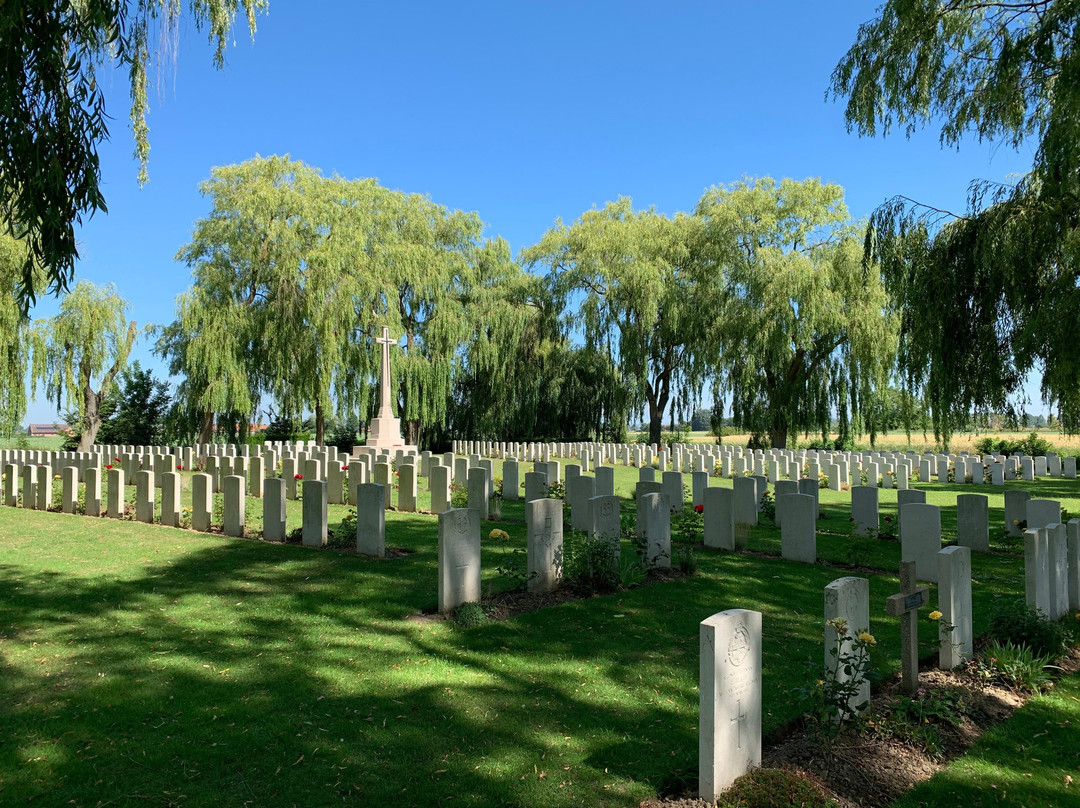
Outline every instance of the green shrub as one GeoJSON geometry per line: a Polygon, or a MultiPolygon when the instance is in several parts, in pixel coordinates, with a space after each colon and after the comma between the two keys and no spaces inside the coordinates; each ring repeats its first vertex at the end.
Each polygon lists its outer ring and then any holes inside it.
{"type": "Polygon", "coordinates": [[[1006,455],[1014,455],[1020,452],[1033,456],[1045,455],[1053,449],[1049,441],[1039,436],[1036,432],[1032,432],[1028,437],[1018,440],[983,438],[975,443],[975,449],[977,453],[982,454],[1000,453],[1006,455]]]}
{"type": "Polygon", "coordinates": [[[337,529],[333,531],[332,538],[328,538],[328,546],[335,549],[343,549],[356,546],[357,517],[355,509],[349,509],[346,514],[342,519],[337,529]]]}
{"type": "Polygon", "coordinates": [[[678,541],[689,543],[703,543],[703,510],[685,503],[683,509],[672,514],[671,525],[672,537],[678,541]]]}
{"type": "Polygon", "coordinates": [[[450,507],[454,509],[468,507],[468,492],[466,486],[456,483],[452,483],[450,487],[451,493],[450,507]]]}
{"type": "Polygon", "coordinates": [[[587,531],[570,530],[563,533],[562,559],[564,579],[578,580],[588,588],[598,591],[613,591],[618,589],[620,585],[618,562],[619,547],[617,541],[590,535],[587,531]]]}
{"type": "Polygon", "coordinates": [[[696,554],[692,548],[688,547],[678,549],[678,564],[680,569],[686,576],[690,577],[696,574],[698,567],[698,559],[696,554]]]}
{"type": "Polygon", "coordinates": [[[1017,599],[999,601],[991,609],[988,637],[990,641],[1003,645],[1008,644],[1029,648],[1035,655],[1055,657],[1063,650],[1067,635],[1066,630],[1061,624],[1049,621],[1041,611],[1017,599]]]}
{"type": "Polygon", "coordinates": [[[327,446],[335,446],[340,452],[351,453],[353,446],[359,445],[359,438],[356,432],[345,427],[342,427],[326,435],[323,443],[327,446]]]}
{"type": "Polygon", "coordinates": [[[638,558],[633,556],[625,556],[620,559],[618,574],[621,587],[625,589],[631,589],[643,584],[647,577],[647,571],[638,558]]]}
{"type": "Polygon", "coordinates": [[[995,669],[1001,682],[1017,691],[1032,692],[1041,692],[1050,685],[1050,675],[1048,670],[1055,668],[1050,663],[1054,660],[1052,655],[1035,655],[1029,647],[1007,642],[990,644],[985,651],[985,656],[995,669]]]}
{"type": "Polygon", "coordinates": [[[789,808],[795,806],[802,808],[825,808],[838,804],[826,797],[817,786],[796,772],[779,769],[760,768],[738,778],[718,802],[718,808],[789,808]]]}
{"type": "Polygon", "coordinates": [[[1045,455],[1053,449],[1049,441],[1041,437],[1033,431],[1029,436],[1019,442],[1020,449],[1027,455],[1036,456],[1045,455]]]}
{"type": "Polygon", "coordinates": [[[469,602],[463,604],[457,608],[455,615],[456,622],[464,628],[472,628],[480,625],[487,620],[487,616],[483,610],[479,603],[469,602]]]}
{"type": "Polygon", "coordinates": [[[760,505],[759,510],[762,517],[775,524],[776,518],[776,506],[774,497],[771,491],[766,490],[762,495],[760,499],[760,505]]]}

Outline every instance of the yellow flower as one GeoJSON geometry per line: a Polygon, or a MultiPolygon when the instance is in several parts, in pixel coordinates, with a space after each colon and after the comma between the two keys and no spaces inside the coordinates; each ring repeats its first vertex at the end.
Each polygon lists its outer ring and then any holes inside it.
{"type": "Polygon", "coordinates": [[[1019,526],[1019,520],[1014,520],[1013,525],[1015,526],[1019,526]]]}
{"type": "Polygon", "coordinates": [[[931,620],[939,620],[943,616],[941,611],[935,610],[928,615],[931,620]]]}
{"type": "Polygon", "coordinates": [[[876,645],[876,640],[873,635],[865,631],[859,634],[859,640],[868,645],[876,645]]]}
{"type": "Polygon", "coordinates": [[[496,540],[508,540],[509,538],[508,534],[504,531],[500,529],[493,529],[489,534],[489,539],[496,540]]]}

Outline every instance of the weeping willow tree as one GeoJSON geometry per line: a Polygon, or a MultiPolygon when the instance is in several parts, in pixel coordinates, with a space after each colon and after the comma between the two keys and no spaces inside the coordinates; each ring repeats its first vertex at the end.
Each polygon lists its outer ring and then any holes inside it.
{"type": "Polygon", "coordinates": [[[533,367],[532,358],[546,351],[546,341],[551,335],[553,322],[540,278],[525,273],[511,258],[508,246],[501,238],[487,241],[477,252],[473,270],[462,285],[461,303],[467,314],[466,327],[457,356],[448,424],[452,424],[452,435],[477,439],[507,439],[513,430],[514,413],[522,407],[522,395],[528,396],[527,388],[537,380],[529,377],[533,367]]]}
{"type": "Polygon", "coordinates": [[[562,310],[571,299],[580,301],[567,326],[583,331],[586,343],[607,353],[627,386],[629,409],[647,411],[650,441],[660,443],[663,416],[670,404],[690,411],[697,402],[704,376],[703,354],[708,323],[719,315],[723,297],[705,293],[716,288],[700,282],[703,270],[699,260],[701,220],[680,214],[671,219],[653,210],[635,211],[629,198],[621,198],[599,210],[588,211],[570,226],[557,222],[536,245],[524,251],[521,259],[528,266],[547,266],[556,303],[562,310]]]}
{"type": "Polygon", "coordinates": [[[384,324],[402,344],[392,354],[393,383],[408,442],[420,442],[425,425],[445,421],[455,373],[468,345],[472,361],[497,374],[509,372],[509,355],[490,347],[512,341],[523,316],[506,302],[521,273],[503,242],[483,240],[480,217],[436,204],[424,196],[385,189],[372,179],[344,180],[285,157],[269,157],[216,169],[201,190],[211,200],[212,212],[196,223],[192,242],[178,253],[193,269],[193,287],[178,299],[176,323],[159,332],[158,349],[186,379],[179,389],[189,423],[198,411],[205,441],[215,412],[232,422],[242,415],[244,425],[263,396],[271,398],[277,411],[288,418],[314,413],[317,440],[323,442],[327,415],[374,417],[381,356],[374,339],[384,324]]]}
{"type": "MultiPolygon", "coordinates": [[[[696,214],[704,222],[709,258],[714,264],[713,282],[726,288],[726,312],[710,332],[715,344],[718,396],[726,390],[730,395],[735,423],[757,435],[768,435],[772,446],[784,448],[791,432],[818,428],[826,438],[834,409],[847,410],[850,390],[863,394],[886,381],[896,345],[896,323],[876,267],[864,264],[861,241],[855,237],[839,186],[812,179],[801,182],[766,178],[710,188],[698,203],[696,214]]],[[[849,397],[858,413],[861,396],[849,397]]]]}
{"type": "Polygon", "coordinates": [[[942,145],[957,146],[968,133],[1014,147],[1035,146],[1031,173],[1016,183],[972,182],[967,210],[957,214],[898,196],[874,212],[867,254],[880,263],[902,318],[900,361],[905,382],[931,404],[935,432],[946,440],[954,425],[972,412],[1007,411],[1013,415],[1023,405],[1020,384],[1032,367],[1043,369],[1043,401],[1060,408],[1063,427],[1080,431],[1080,342],[1075,337],[1075,325],[1080,318],[1080,135],[1080,1],[1064,0],[1041,2],[984,2],[973,0],[888,0],[860,30],[857,40],[833,72],[832,94],[846,99],[845,115],[849,128],[865,135],[885,134],[898,127],[910,134],[921,126],[940,125],[942,145]]]}
{"type": "Polygon", "coordinates": [[[369,309],[356,303],[371,298],[371,282],[355,268],[382,191],[373,180],[348,181],[326,177],[301,162],[274,156],[216,169],[200,189],[211,200],[212,212],[196,223],[192,240],[177,256],[193,268],[193,286],[177,300],[177,321],[159,333],[158,352],[170,359],[172,370],[186,377],[178,392],[179,405],[200,421],[200,441],[210,440],[215,413],[230,425],[238,421],[245,427],[263,395],[270,395],[286,415],[298,415],[306,409],[315,412],[317,439],[322,441],[326,415],[332,408],[331,388],[336,385],[348,402],[362,394],[370,376],[370,359],[348,351],[369,309]],[[355,361],[353,374],[343,372],[346,355],[355,361]]]}
{"type": "Polygon", "coordinates": [[[462,364],[456,376],[447,436],[499,440],[547,439],[570,440],[623,440],[629,415],[625,385],[607,353],[589,346],[572,347],[560,327],[559,313],[544,278],[519,272],[516,284],[503,280],[491,289],[495,303],[506,310],[504,317],[483,313],[475,319],[477,334],[466,343],[462,364]]]}
{"type": "Polygon", "coordinates": [[[249,343],[243,308],[222,295],[211,295],[207,287],[189,289],[176,298],[176,320],[171,324],[156,329],[157,339],[154,351],[168,361],[170,374],[181,379],[167,417],[168,432],[207,444],[213,438],[216,416],[224,424],[240,421],[246,424],[259,399],[258,374],[249,371],[249,343]]]}
{"type": "MultiPolygon", "coordinates": [[[[0,232],[0,434],[10,435],[18,428],[27,406],[26,395],[26,377],[30,352],[28,319],[22,312],[16,292],[17,286],[21,283],[28,250],[26,243],[0,232]]],[[[39,268],[32,279],[38,290],[44,285],[44,274],[39,268]]]]}
{"type": "Polygon", "coordinates": [[[80,436],[78,451],[87,451],[94,443],[102,421],[100,406],[103,399],[109,395],[117,375],[125,366],[136,337],[136,323],[125,321],[129,304],[121,298],[113,286],[98,287],[87,281],[79,281],[62,300],[57,315],[37,322],[30,335],[33,348],[32,377],[32,392],[36,394],[37,384],[43,380],[47,395],[59,410],[61,406],[73,407],[77,417],[80,436]]]}
{"type": "MultiPolygon", "coordinates": [[[[132,102],[130,115],[140,167],[140,181],[145,181],[150,132],[146,123],[148,71],[157,55],[174,56],[180,21],[184,16],[180,0],[58,0],[54,2],[0,2],[0,142],[4,159],[0,177],[0,210],[7,230],[24,237],[28,246],[14,294],[25,314],[41,286],[59,294],[67,289],[78,254],[74,228],[84,215],[107,209],[100,185],[99,143],[109,137],[108,119],[97,72],[102,66],[118,67],[128,72],[132,102]]],[[[257,13],[266,9],[266,0],[191,0],[187,17],[197,29],[205,30],[214,50],[213,62],[220,69],[237,14],[242,11],[253,36],[257,13]]]]}
{"type": "Polygon", "coordinates": [[[391,359],[398,410],[407,443],[418,445],[425,440],[424,429],[432,424],[445,422],[461,346],[477,333],[473,323],[494,311],[485,307],[485,290],[515,270],[503,242],[488,243],[482,238],[483,224],[476,214],[448,209],[422,195],[385,191],[358,270],[373,282],[368,319],[372,336],[376,327],[385,323],[402,344],[391,359]]]}

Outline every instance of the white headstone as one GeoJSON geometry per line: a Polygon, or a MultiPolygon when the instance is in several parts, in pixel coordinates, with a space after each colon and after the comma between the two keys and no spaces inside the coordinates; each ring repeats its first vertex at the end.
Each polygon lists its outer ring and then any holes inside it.
{"type": "MultiPolygon", "coordinates": [[[[843,577],[833,581],[824,588],[824,615],[825,623],[824,664],[827,675],[839,682],[851,681],[852,675],[841,662],[852,653],[852,645],[859,631],[869,630],[869,579],[857,577],[843,577]],[[846,628],[845,638],[841,641],[833,621],[843,620],[846,628]]],[[[861,712],[870,700],[870,681],[864,678],[860,683],[858,692],[848,700],[848,710],[853,713],[861,712]]]]}
{"type": "Polygon", "coordinates": [[[783,523],[781,529],[781,539],[782,557],[795,561],[812,564],[816,562],[816,503],[812,496],[801,494],[785,494],[783,505],[783,523]]]}
{"type": "Polygon", "coordinates": [[[729,488],[711,487],[704,490],[703,515],[704,546],[731,550],[735,550],[735,528],[733,490],[729,488]]]}
{"type": "Polygon", "coordinates": [[[957,498],[957,544],[969,548],[974,552],[989,552],[989,514],[988,497],[980,494],[959,494],[957,498]]]}
{"type": "Polygon", "coordinates": [[[761,613],[734,608],[713,615],[700,623],[699,740],[699,797],[711,803],[740,776],[761,765],[761,613]]]}
{"type": "Polygon", "coordinates": [[[560,500],[544,498],[526,502],[527,552],[528,590],[538,592],[549,592],[557,587],[562,577],[563,517],[563,504],[560,500]]]}
{"type": "MultiPolygon", "coordinates": [[[[385,497],[382,485],[376,483],[358,484],[354,492],[356,507],[356,552],[366,555],[380,557],[385,556],[385,497]]],[[[448,475],[449,470],[438,466],[444,475],[448,475]]]]}
{"type": "Polygon", "coordinates": [[[472,508],[458,508],[439,513],[438,560],[438,609],[441,614],[452,611],[463,603],[480,601],[481,566],[481,542],[479,513],[472,508]]]}
{"type": "Polygon", "coordinates": [[[302,542],[304,546],[319,547],[326,546],[328,539],[327,486],[325,482],[318,480],[310,480],[304,479],[302,487],[303,502],[302,513],[302,542]]]}
{"type": "Polygon", "coordinates": [[[949,671],[972,657],[973,649],[971,578],[971,548],[964,546],[950,546],[938,552],[938,588],[939,610],[942,614],[939,623],[939,667],[949,671]]]}
{"type": "Polygon", "coordinates": [[[900,508],[901,561],[914,561],[916,565],[916,579],[937,583],[937,554],[941,548],[941,530],[940,507],[934,505],[914,503],[905,505],[900,508]]]}

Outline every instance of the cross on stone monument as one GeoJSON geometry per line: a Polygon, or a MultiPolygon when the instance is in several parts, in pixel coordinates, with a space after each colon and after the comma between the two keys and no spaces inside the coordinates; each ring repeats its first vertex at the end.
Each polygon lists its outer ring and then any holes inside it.
{"type": "Polygon", "coordinates": [[[918,608],[927,602],[929,591],[928,587],[915,585],[915,573],[916,563],[912,561],[901,561],[899,573],[901,592],[888,597],[886,604],[886,611],[888,615],[901,617],[901,683],[902,689],[910,693],[915,693],[918,688],[919,675],[918,658],[918,608]]]}
{"type": "Polygon", "coordinates": [[[371,421],[366,445],[377,449],[404,448],[405,443],[401,435],[400,421],[393,414],[391,391],[390,346],[397,344],[397,340],[390,337],[388,326],[381,326],[381,336],[374,341],[381,346],[380,406],[378,416],[371,421]]]}
{"type": "Polygon", "coordinates": [[[380,408],[378,418],[393,418],[391,404],[389,371],[390,373],[389,346],[397,342],[389,337],[389,330],[387,326],[381,326],[381,336],[374,341],[382,346],[381,355],[381,391],[380,408]]]}

